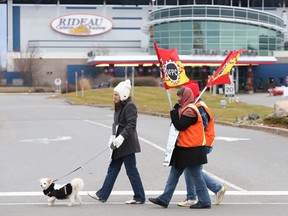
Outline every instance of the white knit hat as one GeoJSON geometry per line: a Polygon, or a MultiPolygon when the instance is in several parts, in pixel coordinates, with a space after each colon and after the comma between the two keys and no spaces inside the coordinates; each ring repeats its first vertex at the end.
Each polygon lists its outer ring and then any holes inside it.
{"type": "Polygon", "coordinates": [[[123,101],[124,101],[129,97],[131,88],[131,82],[128,78],[127,80],[120,82],[114,89],[114,91],[118,93],[120,97],[120,100],[123,101]]]}

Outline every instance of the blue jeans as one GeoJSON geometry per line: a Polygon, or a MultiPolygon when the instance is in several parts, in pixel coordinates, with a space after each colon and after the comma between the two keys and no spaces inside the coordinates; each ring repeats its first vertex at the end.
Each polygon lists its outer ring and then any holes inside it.
{"type": "Polygon", "coordinates": [[[99,198],[101,201],[106,202],[109,197],[113,188],[114,184],[121,169],[122,164],[124,163],[125,169],[134,193],[133,199],[137,201],[145,201],[145,194],[141,179],[138,170],[136,166],[136,159],[135,154],[131,154],[126,156],[125,156],[111,162],[108,168],[107,174],[103,184],[102,188],[96,192],[96,194],[99,198]]]}
{"type": "MultiPolygon", "coordinates": [[[[185,169],[190,176],[191,180],[192,179],[193,183],[196,187],[196,191],[198,198],[199,203],[203,205],[210,205],[211,203],[210,197],[208,193],[207,187],[204,180],[202,176],[201,168],[201,164],[196,166],[190,167],[186,167],[185,169]]],[[[182,174],[184,170],[184,168],[182,169],[176,168],[174,164],[171,167],[170,173],[163,193],[159,196],[157,198],[161,201],[168,205],[171,199],[176,187],[179,180],[179,178],[182,174]]]]}
{"type": "MultiPolygon", "coordinates": [[[[188,172],[185,168],[184,173],[184,174],[186,185],[187,195],[187,199],[191,200],[195,200],[197,196],[194,184],[193,185],[193,181],[188,172]]],[[[216,193],[221,190],[222,186],[214,179],[211,177],[206,173],[202,171],[202,165],[201,167],[201,172],[208,189],[215,193],[216,193]]],[[[211,147],[207,147],[207,154],[211,152],[213,148],[211,147]]]]}

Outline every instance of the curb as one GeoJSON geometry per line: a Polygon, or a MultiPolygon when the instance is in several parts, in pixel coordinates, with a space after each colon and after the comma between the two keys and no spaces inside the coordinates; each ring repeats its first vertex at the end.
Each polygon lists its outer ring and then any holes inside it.
{"type": "MultiPolygon", "coordinates": [[[[256,130],[262,131],[274,134],[279,135],[286,137],[288,137],[288,129],[272,127],[260,125],[248,125],[238,124],[215,120],[215,124],[217,124],[227,126],[242,128],[256,130]]],[[[170,116],[169,114],[155,113],[144,111],[138,111],[138,113],[155,116],[160,117],[169,118],[170,116]]]]}
{"type": "Polygon", "coordinates": [[[218,121],[216,119],[215,123],[218,124],[222,125],[235,127],[249,129],[262,131],[274,134],[283,136],[288,137],[288,129],[272,127],[260,125],[244,125],[232,123],[220,121],[218,121]]]}

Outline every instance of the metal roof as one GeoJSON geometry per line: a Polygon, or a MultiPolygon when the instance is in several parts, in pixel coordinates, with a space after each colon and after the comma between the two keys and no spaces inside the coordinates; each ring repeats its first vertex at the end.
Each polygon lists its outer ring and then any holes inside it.
{"type": "MultiPolygon", "coordinates": [[[[159,63],[156,55],[146,55],[140,56],[134,55],[136,56],[98,56],[89,59],[87,63],[90,65],[102,66],[106,66],[110,64],[113,64],[117,66],[123,66],[128,65],[132,66],[143,65],[150,65],[154,64],[158,65],[159,63]]],[[[183,65],[197,66],[202,65],[220,65],[224,60],[226,56],[217,56],[183,55],[178,55],[183,65]]],[[[240,56],[236,65],[250,65],[269,64],[273,64],[277,62],[276,58],[272,56],[240,56]]]]}

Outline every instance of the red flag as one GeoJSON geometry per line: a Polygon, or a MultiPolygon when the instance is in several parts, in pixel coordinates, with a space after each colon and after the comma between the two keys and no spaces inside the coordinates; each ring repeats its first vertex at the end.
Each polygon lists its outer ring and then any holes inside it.
{"type": "Polygon", "coordinates": [[[210,78],[206,87],[210,87],[217,84],[230,84],[231,82],[229,75],[232,68],[236,63],[237,62],[241,52],[246,51],[242,49],[240,50],[234,51],[230,51],[230,52],[222,63],[217,70],[214,75],[210,78]]]}
{"type": "Polygon", "coordinates": [[[176,49],[172,49],[166,50],[158,47],[155,41],[154,42],[154,46],[160,65],[161,74],[164,84],[165,88],[167,89],[175,87],[180,86],[190,81],[189,79],[186,75],[184,67],[181,62],[179,58],[178,53],[176,49]]]}

